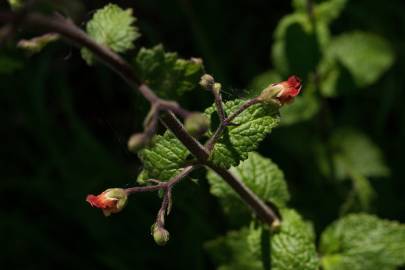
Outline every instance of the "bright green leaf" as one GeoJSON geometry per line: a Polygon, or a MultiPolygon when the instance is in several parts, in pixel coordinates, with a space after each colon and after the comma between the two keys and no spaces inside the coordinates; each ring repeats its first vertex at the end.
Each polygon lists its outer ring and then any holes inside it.
{"type": "Polygon", "coordinates": [[[138,178],[141,181],[150,178],[158,179],[162,181],[167,180],[176,175],[185,164],[186,159],[189,154],[188,150],[182,144],[173,134],[168,131],[163,135],[156,135],[152,140],[149,146],[143,149],[139,153],[139,158],[143,161],[144,169],[138,178]]]}
{"type": "Polygon", "coordinates": [[[405,265],[405,226],[396,222],[383,220],[371,215],[363,214],[352,214],[338,220],[331,225],[322,233],[320,245],[320,250],[322,254],[322,264],[325,270],[368,270],[395,269],[399,266],[405,265]]]}
{"type": "MultiPolygon", "coordinates": [[[[236,176],[259,197],[266,202],[270,202],[270,201],[279,207],[284,207],[289,198],[288,189],[282,171],[269,159],[263,157],[257,153],[251,152],[246,160],[242,162],[237,167],[233,167],[229,170],[236,176]]],[[[235,191],[229,187],[227,183],[223,179],[213,172],[208,171],[207,176],[211,186],[210,192],[214,195],[219,197],[225,212],[231,215],[239,214],[241,212],[250,213],[250,209],[246,206],[235,191]]]]}
{"type": "MultiPolygon", "coordinates": [[[[257,104],[250,107],[235,118],[233,122],[239,125],[235,126],[228,126],[223,135],[215,145],[214,150],[211,156],[211,160],[216,164],[224,168],[227,168],[238,165],[241,160],[245,160],[248,156],[248,153],[255,150],[259,144],[273,128],[279,124],[280,119],[277,110],[267,105],[257,104]]],[[[244,102],[243,100],[238,99],[226,102],[224,105],[225,110],[228,115],[241,106],[244,102]]],[[[215,106],[212,106],[205,111],[211,122],[211,134],[215,128],[215,119],[216,115],[215,106]]]]}
{"type": "MultiPolygon", "coordinates": [[[[91,20],[87,23],[86,28],[88,35],[96,41],[96,42],[108,47],[114,51],[120,53],[124,52],[134,47],[133,43],[140,35],[137,28],[133,25],[136,19],[132,14],[132,9],[123,10],[118,6],[114,4],[109,4],[104,7],[96,11],[91,20]]],[[[83,57],[88,64],[93,64],[93,55],[87,48],[83,48],[81,52],[83,57]]]]}
{"type": "Polygon", "coordinates": [[[139,52],[135,60],[135,67],[137,72],[143,81],[147,82],[150,87],[161,97],[175,99],[187,92],[192,90],[198,87],[198,83],[200,78],[203,73],[203,67],[201,61],[198,59],[194,59],[188,60],[180,59],[176,53],[166,53],[164,50],[162,45],[158,45],[150,49],[142,48],[139,52]]]}

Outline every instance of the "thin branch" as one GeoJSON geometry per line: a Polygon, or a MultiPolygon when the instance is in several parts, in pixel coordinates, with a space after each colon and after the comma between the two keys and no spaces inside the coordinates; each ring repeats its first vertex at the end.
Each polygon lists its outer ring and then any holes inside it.
{"type": "Polygon", "coordinates": [[[212,151],[216,143],[219,139],[223,133],[226,127],[232,125],[238,125],[231,122],[240,114],[244,111],[251,106],[260,102],[257,98],[253,98],[253,99],[248,100],[243,104],[234,112],[230,114],[227,118],[220,122],[220,124],[212,136],[205,145],[205,147],[209,153],[210,152],[212,151]]]}
{"type": "Polygon", "coordinates": [[[200,142],[199,142],[187,132],[181,122],[170,112],[167,112],[162,118],[164,123],[167,127],[188,149],[201,163],[205,163],[209,156],[209,154],[200,142]]]}
{"type": "Polygon", "coordinates": [[[160,181],[156,179],[149,179],[145,181],[147,181],[156,183],[156,185],[146,186],[138,186],[125,189],[128,195],[135,193],[144,192],[155,191],[164,189],[171,188],[175,185],[185,177],[191,173],[191,172],[199,167],[198,165],[192,165],[185,167],[180,173],[170,179],[169,181],[165,182],[160,181]]]}

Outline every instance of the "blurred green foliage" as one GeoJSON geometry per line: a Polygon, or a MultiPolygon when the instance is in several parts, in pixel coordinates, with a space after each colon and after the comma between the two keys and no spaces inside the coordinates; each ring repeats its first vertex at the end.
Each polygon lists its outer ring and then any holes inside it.
{"type": "MultiPolygon", "coordinates": [[[[388,5],[376,0],[340,0],[316,1],[308,10],[307,1],[230,1],[198,0],[156,1],[112,1],[125,8],[132,8],[142,35],[136,43],[149,48],[162,43],[168,51],[174,51],[184,58],[201,57],[207,71],[223,84],[225,99],[253,96],[269,83],[284,80],[290,73],[304,78],[305,89],[293,104],[281,110],[281,126],[260,144],[259,152],[273,161],[284,173],[291,199],[289,205],[314,224],[312,229],[294,210],[285,210],[285,226],[269,248],[269,233],[256,224],[240,224],[245,215],[235,222],[224,215],[220,202],[211,195],[203,173],[197,172],[191,176],[200,180],[197,185],[186,181],[175,188],[173,211],[167,225],[172,239],[165,248],[156,247],[148,233],[159,205],[157,194],[140,194],[130,198],[127,210],[107,220],[84,202],[86,194],[101,191],[108,187],[124,187],[134,185],[142,167],[137,157],[126,150],[126,141],[131,133],[142,130],[142,121],[147,113],[147,103],[129,89],[121,79],[100,65],[90,68],[81,60],[79,51],[62,43],[50,44],[42,53],[29,57],[12,43],[3,45],[0,51],[0,99],[2,126],[0,199],[2,203],[0,214],[1,266],[13,269],[156,269],[215,269],[214,263],[226,269],[260,269],[264,267],[285,265],[282,248],[285,242],[292,243],[298,255],[304,246],[305,259],[294,261],[294,266],[312,270],[317,264],[313,234],[322,235],[320,243],[321,261],[325,269],[352,269],[358,262],[350,256],[354,253],[364,256],[360,259],[390,270],[403,263],[403,255],[395,253],[403,248],[403,226],[364,214],[351,214],[330,225],[335,220],[348,213],[366,211],[383,218],[405,222],[403,143],[405,136],[404,82],[405,4],[400,0],[392,0],[388,5]],[[380,232],[366,237],[370,229],[380,232]]],[[[186,90],[180,101],[184,107],[202,111],[213,102],[209,94],[183,85],[186,90]]],[[[104,6],[108,1],[82,1],[81,12],[72,15],[81,26],[91,18],[95,9],[104,6]]],[[[173,67],[172,54],[160,52],[162,61],[173,67]]],[[[182,68],[175,76],[182,76],[193,68],[181,62],[182,68]]],[[[16,38],[24,38],[32,34],[19,31],[16,38]]],[[[267,158],[253,164],[270,163],[267,158]]],[[[240,165],[251,169],[248,160],[240,165]]],[[[9,8],[4,1],[0,8],[9,8]]],[[[274,196],[263,191],[263,196],[274,196]]]]}

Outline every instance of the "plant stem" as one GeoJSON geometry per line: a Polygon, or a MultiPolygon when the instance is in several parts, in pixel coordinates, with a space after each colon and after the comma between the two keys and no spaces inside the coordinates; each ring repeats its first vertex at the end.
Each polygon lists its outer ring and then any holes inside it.
{"type": "Polygon", "coordinates": [[[211,163],[206,165],[220,176],[231,186],[233,190],[237,192],[244,202],[250,206],[256,214],[262,221],[266,223],[272,228],[276,227],[280,224],[280,220],[274,211],[267,205],[241,181],[229,171],[215,165],[211,163]]]}
{"type": "Polygon", "coordinates": [[[238,108],[235,112],[231,113],[228,117],[221,121],[219,126],[216,130],[213,135],[208,141],[205,145],[205,148],[210,152],[212,151],[215,145],[215,144],[219,139],[227,126],[231,125],[233,120],[240,114],[244,111],[251,106],[260,102],[257,98],[253,98],[253,99],[248,100],[238,108]]]}

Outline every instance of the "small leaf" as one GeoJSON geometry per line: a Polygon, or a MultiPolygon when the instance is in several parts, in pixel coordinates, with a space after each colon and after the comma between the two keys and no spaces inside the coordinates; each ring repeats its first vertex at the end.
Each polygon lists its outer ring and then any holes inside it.
{"type": "Polygon", "coordinates": [[[182,144],[173,134],[168,131],[163,135],[156,135],[152,140],[149,146],[141,150],[138,154],[140,159],[143,161],[144,169],[138,178],[139,181],[145,180],[151,178],[159,179],[161,181],[169,180],[169,179],[177,174],[183,166],[189,154],[188,150],[182,144]]]}
{"type": "MultiPolygon", "coordinates": [[[[93,38],[96,42],[108,47],[117,53],[121,53],[133,48],[134,46],[133,42],[140,36],[137,28],[133,25],[136,19],[132,14],[132,9],[123,10],[118,6],[114,4],[109,4],[101,9],[97,10],[90,21],[86,24],[86,30],[89,36],[93,38]]],[[[89,65],[93,63],[93,57],[91,52],[84,47],[81,52],[82,56],[89,65]]]]}
{"type": "MultiPolygon", "coordinates": [[[[236,126],[228,126],[223,135],[215,145],[213,152],[210,158],[215,164],[224,168],[227,168],[238,165],[241,160],[245,160],[248,156],[248,153],[255,150],[259,144],[271,131],[275,127],[279,124],[280,119],[277,110],[268,105],[261,104],[257,104],[248,108],[235,118],[233,122],[239,124],[236,126]]],[[[243,100],[238,99],[226,102],[224,105],[225,110],[228,115],[239,108],[244,102],[243,100]]],[[[217,117],[214,105],[205,111],[211,122],[211,135],[215,128],[215,117],[217,117]]]]}
{"type": "MultiPolygon", "coordinates": [[[[287,187],[282,171],[269,159],[263,157],[257,153],[252,152],[248,154],[248,159],[242,162],[237,167],[233,167],[229,170],[236,176],[259,197],[266,202],[271,202],[280,207],[284,207],[290,196],[287,187]]],[[[228,185],[225,181],[212,171],[208,171],[207,176],[211,186],[210,192],[219,198],[226,213],[233,215],[240,215],[240,213],[249,215],[250,210],[242,201],[236,192],[228,186],[228,185]]]]}
{"type": "Polygon", "coordinates": [[[180,59],[176,53],[166,53],[164,50],[162,45],[158,45],[150,49],[141,48],[135,60],[135,68],[141,79],[147,83],[160,97],[174,99],[178,98],[186,92],[190,91],[198,87],[198,83],[203,72],[202,62],[195,59],[188,60],[180,59]]]}
{"type": "Polygon", "coordinates": [[[322,234],[320,244],[320,250],[322,254],[322,265],[325,270],[367,270],[396,269],[397,267],[405,265],[405,226],[396,222],[379,219],[376,216],[364,214],[351,214],[336,221],[325,230],[322,234]]]}

